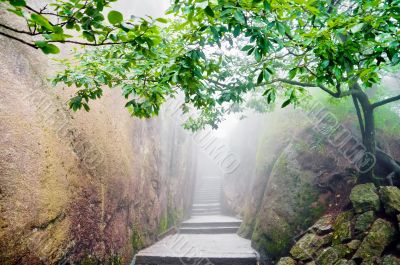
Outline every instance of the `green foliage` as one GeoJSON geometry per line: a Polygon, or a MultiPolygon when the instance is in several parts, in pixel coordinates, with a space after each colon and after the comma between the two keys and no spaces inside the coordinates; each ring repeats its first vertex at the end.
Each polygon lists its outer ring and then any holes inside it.
{"type": "Polygon", "coordinates": [[[197,130],[209,125],[216,129],[224,114],[249,108],[259,111],[268,111],[267,105],[277,102],[283,107],[300,105],[311,95],[306,91],[320,89],[337,98],[350,96],[353,83],[359,82],[364,90],[379,83],[384,68],[400,64],[400,39],[399,35],[400,1],[376,1],[269,0],[208,1],[200,0],[175,0],[167,12],[173,19],[133,18],[125,21],[120,11],[110,11],[107,15],[107,23],[103,13],[113,0],[69,0],[56,0],[50,6],[50,11],[45,9],[34,10],[23,1],[0,0],[9,4],[7,10],[25,19],[29,27],[29,34],[41,39],[31,44],[46,53],[56,53],[60,51],[52,43],[74,42],[65,30],[79,32],[86,44],[103,47],[77,52],[74,63],[65,63],[66,70],[55,78],[55,83],[61,82],[79,89],[69,105],[73,110],[84,109],[89,111],[89,100],[100,98],[104,87],[119,87],[127,101],[126,106],[134,117],[148,118],[158,114],[163,102],[180,94],[184,97],[183,111],[187,112],[191,107],[195,110],[184,125],[188,129],[197,130]],[[259,104],[246,104],[247,99],[259,96],[259,104]],[[54,15],[60,21],[54,24],[54,15]]]}
{"type": "Polygon", "coordinates": [[[143,241],[142,236],[139,230],[137,225],[135,223],[132,227],[131,244],[134,255],[135,254],[141,249],[143,248],[143,241]]]}
{"type": "Polygon", "coordinates": [[[108,15],[108,19],[111,24],[115,25],[120,23],[123,22],[123,16],[120,12],[113,10],[114,11],[110,11],[108,15]]]}

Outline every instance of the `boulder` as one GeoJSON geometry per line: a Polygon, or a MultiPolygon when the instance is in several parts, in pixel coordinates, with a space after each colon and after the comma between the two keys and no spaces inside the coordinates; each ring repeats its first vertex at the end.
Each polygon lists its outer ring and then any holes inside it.
{"type": "Polygon", "coordinates": [[[379,211],[380,207],[380,202],[376,187],[373,183],[365,183],[367,184],[362,184],[355,186],[352,190],[350,194],[350,199],[356,212],[358,213],[362,213],[371,210],[375,211],[379,211]]]}
{"type": "Polygon", "coordinates": [[[391,215],[400,213],[400,189],[394,186],[384,186],[380,188],[379,193],[382,202],[386,213],[391,215]]]}
{"type": "Polygon", "coordinates": [[[365,237],[357,251],[353,257],[353,258],[359,258],[363,260],[370,260],[381,255],[387,245],[388,246],[392,241],[395,233],[395,229],[391,223],[385,220],[381,219],[377,219],[373,224],[367,236],[365,237]]]}
{"type": "Polygon", "coordinates": [[[290,251],[290,254],[295,258],[301,260],[306,260],[311,259],[317,250],[314,246],[316,241],[317,241],[318,236],[312,233],[307,233],[309,234],[304,235],[301,239],[297,241],[290,251]]]}
{"type": "Polygon", "coordinates": [[[278,265],[295,265],[298,263],[295,260],[290,257],[285,257],[281,258],[277,264],[278,265]]]}
{"type": "Polygon", "coordinates": [[[400,259],[392,255],[386,255],[388,256],[384,256],[382,260],[381,265],[400,265],[400,259]]]}
{"type": "Polygon", "coordinates": [[[308,262],[304,265],[316,265],[315,261],[310,261],[312,262],[308,262]]]}
{"type": "Polygon", "coordinates": [[[333,228],[332,223],[332,215],[325,215],[319,219],[310,229],[312,231],[319,235],[324,235],[329,233],[332,232],[333,228]]]}
{"type": "Polygon", "coordinates": [[[353,240],[347,244],[347,247],[352,250],[357,250],[361,244],[361,241],[359,240],[355,240],[357,239],[353,240]]]}
{"type": "Polygon", "coordinates": [[[398,227],[400,231],[400,214],[397,215],[398,227]]]}
{"type": "Polygon", "coordinates": [[[333,243],[335,244],[339,244],[345,241],[351,240],[351,221],[353,214],[351,211],[341,212],[336,218],[333,226],[334,230],[333,235],[333,243]]]}
{"type": "Polygon", "coordinates": [[[330,244],[332,240],[332,234],[328,234],[324,236],[320,236],[313,233],[308,233],[302,237],[299,241],[297,241],[290,251],[290,254],[295,258],[301,260],[307,260],[312,259],[312,258],[321,247],[330,244]]]}
{"type": "Polygon", "coordinates": [[[372,211],[368,211],[366,212],[361,214],[356,217],[355,227],[355,231],[359,233],[362,233],[368,230],[375,219],[375,213],[372,211]]]}
{"type": "Polygon", "coordinates": [[[316,172],[303,169],[304,150],[300,150],[297,145],[290,143],[279,156],[273,166],[265,192],[257,214],[253,232],[251,238],[253,246],[262,255],[266,255],[271,258],[276,258],[284,256],[291,248],[293,238],[298,234],[305,231],[321,217],[325,209],[323,205],[319,200],[320,189],[314,183],[316,172]]]}
{"type": "Polygon", "coordinates": [[[322,265],[330,265],[335,264],[338,260],[344,256],[339,250],[333,247],[329,247],[325,249],[324,249],[318,257],[316,263],[322,265]]]}
{"type": "Polygon", "coordinates": [[[356,265],[356,263],[352,260],[341,259],[334,264],[335,265],[356,265]]]}

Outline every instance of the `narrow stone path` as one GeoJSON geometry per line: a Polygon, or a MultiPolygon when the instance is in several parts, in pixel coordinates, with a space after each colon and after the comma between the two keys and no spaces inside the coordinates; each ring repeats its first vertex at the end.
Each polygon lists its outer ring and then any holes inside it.
{"type": "Polygon", "coordinates": [[[208,177],[199,179],[196,187],[192,209],[191,218],[182,223],[177,234],[168,236],[151,246],[139,252],[136,256],[136,265],[170,265],[174,264],[207,265],[253,265],[257,263],[257,252],[252,249],[250,241],[239,236],[236,233],[241,224],[241,220],[232,217],[221,215],[221,198],[222,194],[221,179],[213,177],[208,177]]]}

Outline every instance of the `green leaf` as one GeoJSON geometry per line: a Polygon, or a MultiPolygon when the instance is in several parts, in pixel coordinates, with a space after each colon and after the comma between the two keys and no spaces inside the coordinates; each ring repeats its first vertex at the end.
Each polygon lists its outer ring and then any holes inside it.
{"type": "Polygon", "coordinates": [[[358,32],[363,28],[364,24],[365,23],[360,23],[356,25],[351,28],[350,30],[352,33],[356,33],[358,32]]]}
{"type": "Polygon", "coordinates": [[[36,23],[36,24],[41,26],[47,29],[48,30],[52,31],[53,29],[53,27],[47,19],[41,15],[34,13],[32,13],[31,16],[31,20],[36,23]]]}
{"type": "Polygon", "coordinates": [[[246,45],[240,50],[242,51],[246,51],[250,50],[253,46],[251,45],[246,45]]]}
{"type": "Polygon", "coordinates": [[[293,79],[296,75],[298,70],[298,68],[294,68],[290,70],[288,74],[289,79],[293,79]]]}
{"type": "Polygon", "coordinates": [[[50,44],[45,41],[38,41],[34,44],[39,48],[46,54],[58,54],[60,51],[60,49],[56,46],[52,44],[50,44]]]}
{"type": "Polygon", "coordinates": [[[10,4],[17,7],[22,6],[26,6],[26,1],[24,0],[9,0],[10,4]]]}
{"type": "Polygon", "coordinates": [[[276,25],[278,31],[281,35],[285,35],[286,34],[286,30],[284,24],[280,22],[277,22],[276,25]]]}
{"type": "Polygon", "coordinates": [[[158,18],[155,20],[161,23],[165,23],[163,24],[168,23],[168,20],[164,18],[158,18]]]}
{"type": "Polygon", "coordinates": [[[261,84],[263,80],[264,76],[263,71],[261,71],[257,79],[257,85],[261,84]]]}
{"type": "Polygon", "coordinates": [[[255,52],[255,58],[257,62],[260,62],[262,58],[262,55],[259,49],[256,49],[255,52]]]}
{"type": "Polygon", "coordinates": [[[234,14],[235,19],[241,24],[246,24],[246,19],[242,11],[240,10],[236,10],[236,12],[234,14]]]}
{"type": "Polygon", "coordinates": [[[215,16],[214,12],[210,6],[207,6],[204,10],[207,15],[211,17],[214,17],[215,16]]]}
{"type": "Polygon", "coordinates": [[[123,21],[123,16],[120,12],[113,10],[109,12],[107,17],[109,22],[114,25],[119,24],[123,21]]]}
{"type": "Polygon", "coordinates": [[[286,100],[284,103],[283,103],[281,107],[284,108],[290,104],[291,103],[291,99],[286,100]]]}
{"type": "Polygon", "coordinates": [[[264,8],[266,11],[270,11],[271,10],[271,6],[268,0],[264,0],[264,8]]]}
{"type": "Polygon", "coordinates": [[[263,94],[261,95],[265,96],[269,93],[271,92],[272,88],[265,90],[263,94]]]}
{"type": "Polygon", "coordinates": [[[325,60],[321,63],[321,67],[324,69],[328,67],[330,62],[329,60],[325,60]]]}

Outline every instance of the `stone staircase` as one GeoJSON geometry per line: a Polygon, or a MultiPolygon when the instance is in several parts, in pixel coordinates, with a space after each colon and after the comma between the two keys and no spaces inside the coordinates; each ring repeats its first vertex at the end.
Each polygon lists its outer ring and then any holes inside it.
{"type": "Polygon", "coordinates": [[[236,234],[241,224],[241,220],[232,217],[221,215],[221,208],[222,186],[221,179],[213,177],[198,179],[194,195],[190,219],[183,222],[180,226],[177,234],[168,236],[148,248],[141,251],[136,255],[134,264],[139,265],[166,265],[179,264],[183,265],[187,264],[206,265],[253,265],[257,264],[258,253],[252,249],[250,241],[240,237],[236,234]]]}

